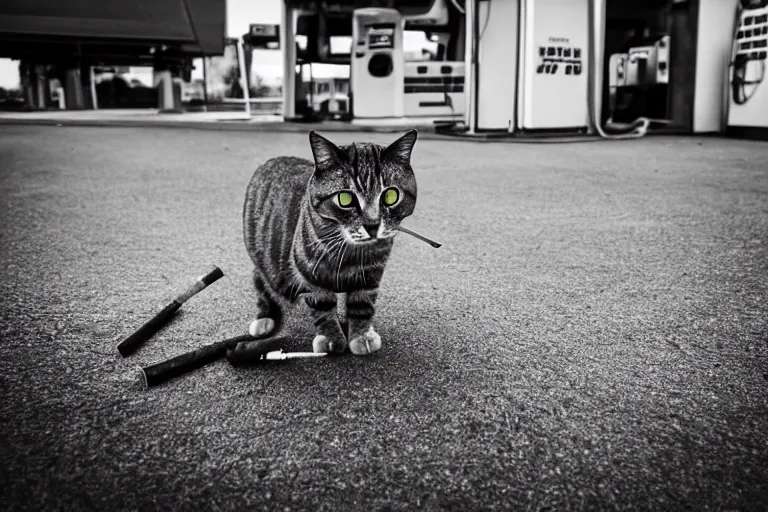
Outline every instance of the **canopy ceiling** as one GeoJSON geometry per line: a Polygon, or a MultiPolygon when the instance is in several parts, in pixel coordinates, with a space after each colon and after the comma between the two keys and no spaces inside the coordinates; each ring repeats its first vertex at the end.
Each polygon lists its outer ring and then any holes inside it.
{"type": "Polygon", "coordinates": [[[117,41],[130,42],[184,43],[193,46],[189,49],[208,54],[222,54],[225,32],[226,0],[187,0],[190,17],[184,0],[153,0],[144,2],[97,0],[2,0],[0,4],[0,38],[8,40],[22,38],[33,40],[52,39],[113,42],[117,41]],[[193,23],[198,37],[194,34],[193,23]]]}

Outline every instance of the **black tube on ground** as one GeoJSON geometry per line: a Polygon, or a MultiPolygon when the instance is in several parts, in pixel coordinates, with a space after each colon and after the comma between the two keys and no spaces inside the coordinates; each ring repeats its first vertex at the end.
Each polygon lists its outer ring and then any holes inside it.
{"type": "Polygon", "coordinates": [[[165,307],[165,308],[118,344],[117,348],[120,354],[125,357],[133,353],[145,342],[167,323],[176,311],[190,298],[200,292],[219,279],[224,275],[222,270],[214,265],[211,270],[205,275],[200,277],[185,291],[165,307]]]}
{"type": "Polygon", "coordinates": [[[254,340],[253,336],[247,334],[217,342],[149,366],[141,368],[147,387],[152,387],[211,363],[225,356],[227,349],[236,347],[239,342],[254,340]]]}
{"type": "Polygon", "coordinates": [[[149,320],[134,332],[118,344],[117,348],[120,354],[125,357],[136,351],[140,346],[164,326],[182,305],[182,304],[174,300],[169,304],[155,316],[149,320]]]}

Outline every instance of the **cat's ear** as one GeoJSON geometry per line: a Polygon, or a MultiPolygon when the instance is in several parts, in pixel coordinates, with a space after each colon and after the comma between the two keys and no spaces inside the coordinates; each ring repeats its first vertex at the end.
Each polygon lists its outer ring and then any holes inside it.
{"type": "Polygon", "coordinates": [[[394,160],[408,163],[410,160],[412,150],[417,138],[417,130],[410,130],[387,147],[382,154],[385,157],[394,160]]]}
{"type": "Polygon", "coordinates": [[[310,145],[312,150],[316,167],[321,169],[326,168],[343,160],[344,156],[343,152],[333,143],[320,135],[314,131],[310,131],[309,136],[310,145]]]}

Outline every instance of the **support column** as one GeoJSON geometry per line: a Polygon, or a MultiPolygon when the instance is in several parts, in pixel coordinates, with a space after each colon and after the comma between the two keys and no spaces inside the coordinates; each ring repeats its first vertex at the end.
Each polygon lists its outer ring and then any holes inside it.
{"type": "Polygon", "coordinates": [[[253,54],[254,46],[248,42],[244,42],[239,48],[241,48],[243,52],[244,63],[245,69],[245,75],[247,78],[249,85],[252,74],[252,68],[253,54]]]}
{"type": "Polygon", "coordinates": [[[181,94],[182,82],[180,77],[174,75],[173,71],[166,65],[162,64],[155,64],[153,71],[154,75],[153,80],[153,84],[157,91],[158,103],[158,113],[182,113],[181,94]]]}
{"type": "Polygon", "coordinates": [[[154,76],[153,81],[155,87],[157,91],[158,103],[158,109],[160,113],[167,112],[173,108],[173,89],[172,76],[170,70],[164,69],[159,69],[155,68],[153,71],[154,76]]]}
{"type": "Polygon", "coordinates": [[[49,87],[47,83],[47,78],[46,67],[43,65],[36,65],[34,68],[34,87],[35,107],[39,109],[47,109],[49,87]]]}
{"type": "Polygon", "coordinates": [[[208,57],[203,56],[202,60],[203,82],[203,111],[207,111],[208,105],[208,70],[207,72],[208,64],[208,57]]]}
{"type": "Polygon", "coordinates": [[[32,109],[45,109],[47,105],[47,95],[45,66],[36,65],[31,63],[22,61],[20,64],[19,69],[26,106],[32,109]]]}
{"type": "Polygon", "coordinates": [[[250,83],[249,70],[246,65],[245,54],[245,49],[242,42],[238,41],[236,48],[237,48],[238,62],[239,71],[244,100],[245,102],[244,106],[245,108],[244,113],[247,119],[251,119],[250,88],[250,83]]]}
{"type": "Polygon", "coordinates": [[[478,9],[477,0],[466,0],[465,5],[465,104],[464,122],[467,128],[469,134],[474,134],[476,125],[476,69],[475,65],[477,54],[476,27],[476,21],[478,9]]]}
{"type": "MultiPolygon", "coordinates": [[[[668,114],[675,127],[682,128],[689,133],[693,131],[696,75],[697,47],[699,16],[699,0],[683,3],[674,3],[671,8],[670,17],[670,30],[669,81],[668,114]]],[[[707,58],[714,58],[711,54],[707,58]]],[[[731,19],[726,21],[732,23],[731,19]]]]}
{"type": "MultiPolygon", "coordinates": [[[[591,95],[590,102],[593,111],[589,113],[587,134],[595,134],[599,132],[597,124],[604,126],[603,111],[604,89],[608,89],[604,85],[607,79],[604,73],[607,58],[605,56],[606,22],[607,0],[590,0],[589,5],[590,12],[589,21],[589,27],[588,56],[588,65],[586,70],[588,74],[588,94],[591,95]]],[[[614,110],[609,109],[609,113],[614,110]]]]}
{"type": "Polygon", "coordinates": [[[292,7],[287,4],[287,0],[281,0],[281,7],[282,13],[280,29],[280,44],[282,49],[283,65],[283,83],[282,87],[283,99],[283,118],[287,120],[294,119],[296,115],[296,46],[294,26],[294,11],[292,7]]]}
{"type": "Polygon", "coordinates": [[[95,77],[93,71],[93,67],[88,63],[82,63],[80,70],[80,75],[83,93],[84,102],[84,108],[94,110],[98,109],[98,102],[95,85],[95,77]]]}
{"type": "Polygon", "coordinates": [[[81,75],[81,71],[79,67],[71,67],[65,70],[65,83],[63,84],[65,93],[65,105],[68,110],[81,110],[85,109],[85,99],[81,75]]]}

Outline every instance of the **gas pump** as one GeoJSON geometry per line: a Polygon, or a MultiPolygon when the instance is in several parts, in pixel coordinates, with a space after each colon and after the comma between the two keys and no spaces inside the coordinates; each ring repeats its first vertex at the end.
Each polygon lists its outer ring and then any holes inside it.
{"type": "Polygon", "coordinates": [[[491,1],[467,0],[465,21],[468,47],[466,65],[467,107],[465,117],[465,129],[472,136],[482,131],[504,131],[510,133],[556,131],[596,131],[602,138],[615,139],[643,137],[651,121],[643,117],[626,124],[610,123],[604,126],[601,120],[601,105],[603,77],[602,54],[605,44],[605,0],[495,0],[491,1]]]}
{"type": "Polygon", "coordinates": [[[628,53],[628,59],[626,85],[635,86],[667,84],[669,80],[669,43],[670,39],[669,35],[665,35],[648,44],[631,48],[628,53]]]}
{"type": "Polygon", "coordinates": [[[475,0],[467,3],[467,30],[473,47],[467,65],[471,93],[468,110],[473,111],[468,122],[472,131],[504,130],[510,132],[550,130],[584,131],[588,129],[590,115],[587,100],[589,88],[589,34],[590,0],[534,0],[523,2],[512,0],[494,0],[490,2],[475,0]]]}
{"type": "Polygon", "coordinates": [[[444,119],[459,119],[463,116],[465,107],[464,95],[465,63],[452,61],[426,61],[422,62],[405,62],[404,99],[404,112],[406,117],[428,117],[444,119]]]}
{"type": "Polygon", "coordinates": [[[403,97],[404,83],[403,20],[401,14],[396,9],[374,8],[364,8],[353,10],[353,30],[350,80],[351,94],[351,109],[354,117],[359,119],[374,118],[395,118],[404,116],[404,106],[403,97]]]}
{"type": "Polygon", "coordinates": [[[728,127],[768,128],[768,84],[764,82],[765,77],[768,43],[768,2],[743,2],[748,4],[742,9],[738,28],[733,41],[730,79],[728,127]]]}
{"type": "Polygon", "coordinates": [[[624,53],[618,53],[610,56],[608,69],[609,73],[608,79],[609,91],[609,106],[608,104],[609,113],[608,118],[611,119],[618,106],[619,98],[619,91],[626,86],[627,79],[626,74],[628,54],[624,53]]]}
{"type": "Polygon", "coordinates": [[[609,59],[609,119],[628,121],[643,115],[659,119],[667,118],[667,100],[669,76],[670,35],[654,37],[647,37],[642,44],[629,48],[627,53],[612,54],[609,59]]]}
{"type": "Polygon", "coordinates": [[[547,129],[570,130],[588,130],[589,114],[586,100],[589,85],[587,71],[590,64],[587,53],[590,0],[536,0],[525,7],[523,14],[524,39],[523,44],[522,69],[524,80],[522,91],[522,113],[520,127],[523,131],[547,129]]]}

